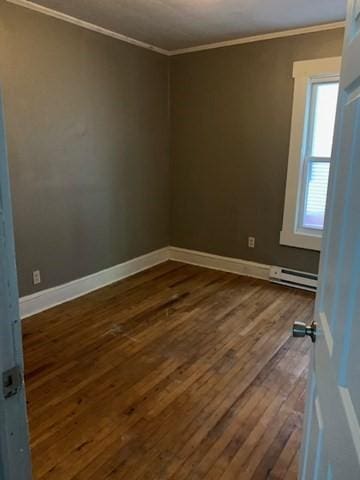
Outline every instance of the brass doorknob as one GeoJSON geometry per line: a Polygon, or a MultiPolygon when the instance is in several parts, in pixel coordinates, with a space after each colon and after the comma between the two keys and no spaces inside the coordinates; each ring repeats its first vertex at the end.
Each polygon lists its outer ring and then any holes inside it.
{"type": "Polygon", "coordinates": [[[305,323],[296,321],[293,325],[293,337],[299,338],[301,337],[310,336],[313,343],[315,343],[316,339],[316,334],[317,326],[316,322],[312,322],[312,324],[310,325],[306,325],[305,323]]]}

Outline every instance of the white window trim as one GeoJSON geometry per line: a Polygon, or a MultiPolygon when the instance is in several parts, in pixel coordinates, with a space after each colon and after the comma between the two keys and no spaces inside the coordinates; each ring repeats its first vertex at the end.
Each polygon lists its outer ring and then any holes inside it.
{"type": "Polygon", "coordinates": [[[309,83],[312,79],[339,76],[341,67],[341,56],[321,59],[294,62],[293,68],[294,90],[290,143],[287,177],[283,221],[283,226],[280,236],[280,244],[290,246],[319,251],[321,251],[322,231],[314,231],[314,233],[301,231],[297,226],[297,213],[299,201],[299,196],[301,195],[302,167],[302,152],[304,141],[305,121],[305,117],[307,113],[309,83]]]}

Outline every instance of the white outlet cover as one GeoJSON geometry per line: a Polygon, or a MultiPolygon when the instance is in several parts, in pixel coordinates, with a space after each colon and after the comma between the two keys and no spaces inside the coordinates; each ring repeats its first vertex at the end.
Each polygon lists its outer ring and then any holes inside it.
{"type": "Polygon", "coordinates": [[[33,284],[36,285],[37,285],[41,283],[41,275],[39,270],[35,271],[33,271],[33,284]]]}
{"type": "Polygon", "coordinates": [[[248,237],[248,247],[250,248],[254,248],[255,246],[255,237],[248,237]]]}

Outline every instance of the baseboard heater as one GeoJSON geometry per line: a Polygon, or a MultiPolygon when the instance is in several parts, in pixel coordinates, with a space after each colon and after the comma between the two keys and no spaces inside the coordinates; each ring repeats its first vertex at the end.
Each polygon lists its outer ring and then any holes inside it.
{"type": "Polygon", "coordinates": [[[318,284],[318,276],[314,274],[303,272],[281,267],[275,266],[270,267],[270,281],[275,283],[292,287],[316,292],[318,284]]]}

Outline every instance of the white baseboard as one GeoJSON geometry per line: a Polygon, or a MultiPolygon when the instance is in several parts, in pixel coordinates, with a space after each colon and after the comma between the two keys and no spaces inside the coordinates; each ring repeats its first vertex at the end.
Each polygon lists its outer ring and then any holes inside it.
{"type": "Polygon", "coordinates": [[[53,288],[41,291],[34,294],[20,298],[20,314],[21,318],[25,318],[55,306],[66,302],[113,283],[164,262],[169,259],[169,248],[165,247],[107,269],[53,288]]]}
{"type": "Polygon", "coordinates": [[[269,280],[270,269],[269,265],[262,264],[229,257],[225,257],[202,252],[180,248],[174,247],[169,247],[169,258],[172,260],[213,269],[266,280],[269,280]]]}
{"type": "Polygon", "coordinates": [[[226,257],[175,247],[165,247],[99,272],[70,282],[59,286],[38,292],[34,294],[20,298],[20,312],[21,318],[25,318],[84,295],[159,264],[168,260],[172,260],[190,264],[237,274],[267,280],[269,280],[270,266],[238,259],[226,257]]]}

